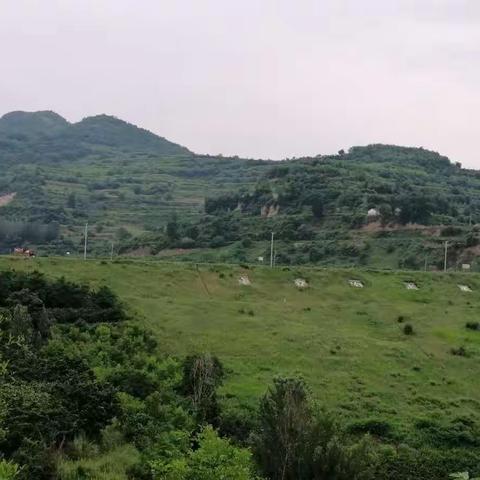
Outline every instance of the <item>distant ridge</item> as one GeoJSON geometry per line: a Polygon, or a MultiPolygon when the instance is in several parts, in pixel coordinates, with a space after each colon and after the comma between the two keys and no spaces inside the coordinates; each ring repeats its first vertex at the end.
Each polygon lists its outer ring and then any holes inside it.
{"type": "Polygon", "coordinates": [[[6,114],[0,118],[0,133],[13,134],[36,135],[51,135],[66,129],[70,124],[65,118],[52,111],[25,112],[23,111],[15,111],[6,114]]]}
{"type": "Polygon", "coordinates": [[[28,141],[36,151],[40,150],[48,156],[48,146],[50,144],[52,150],[72,144],[76,147],[80,144],[90,149],[95,149],[95,146],[105,146],[141,152],[149,152],[157,154],[176,155],[180,154],[184,155],[190,153],[188,149],[146,130],[112,116],[104,114],[88,117],[77,123],[71,123],[53,111],[43,111],[33,112],[15,111],[6,114],[0,118],[0,140],[6,149],[11,148],[17,150],[18,146],[11,143],[19,140],[28,141]],[[35,144],[39,141],[43,142],[37,148],[35,144]],[[46,139],[49,144],[45,146],[46,139]]]}

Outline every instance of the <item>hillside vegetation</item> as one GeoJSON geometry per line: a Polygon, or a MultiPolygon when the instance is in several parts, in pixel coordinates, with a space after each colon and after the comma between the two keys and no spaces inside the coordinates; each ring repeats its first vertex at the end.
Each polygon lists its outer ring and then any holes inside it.
{"type": "Polygon", "coordinates": [[[197,155],[174,143],[113,117],[100,115],[72,124],[53,112],[11,112],[0,119],[0,166],[4,174],[0,182],[0,197],[10,199],[0,207],[0,247],[5,253],[15,246],[28,244],[43,253],[81,253],[84,225],[88,222],[91,255],[109,255],[113,241],[115,253],[174,257],[183,260],[255,263],[260,256],[268,263],[270,232],[276,232],[276,264],[308,264],[344,266],[365,265],[383,268],[442,269],[444,241],[450,241],[449,266],[454,267],[467,263],[478,269],[476,260],[480,217],[480,178],[478,172],[466,170],[437,153],[422,149],[380,145],[350,148],[349,152],[276,162],[197,155]]]}
{"type": "Polygon", "coordinates": [[[420,448],[426,446],[442,449],[467,448],[476,451],[480,428],[480,401],[476,378],[476,367],[480,354],[480,331],[478,325],[480,278],[477,274],[385,273],[364,270],[268,269],[261,267],[246,270],[239,267],[178,265],[125,261],[111,263],[54,259],[29,261],[2,258],[0,267],[31,271],[37,269],[57,278],[64,275],[73,280],[96,287],[107,285],[125,302],[128,312],[153,333],[163,352],[184,355],[207,351],[221,357],[226,373],[225,383],[220,391],[222,404],[227,411],[250,410],[276,375],[302,375],[312,387],[314,396],[323,405],[334,411],[353,432],[370,432],[392,446],[403,443],[420,448]],[[308,288],[300,289],[293,284],[298,277],[308,281],[308,288]],[[363,281],[364,288],[354,288],[347,282],[352,279],[363,281]],[[239,276],[247,276],[252,285],[239,285],[239,276]],[[419,290],[407,290],[405,282],[414,282],[419,290]],[[469,286],[473,292],[461,292],[458,284],[469,286]]]}

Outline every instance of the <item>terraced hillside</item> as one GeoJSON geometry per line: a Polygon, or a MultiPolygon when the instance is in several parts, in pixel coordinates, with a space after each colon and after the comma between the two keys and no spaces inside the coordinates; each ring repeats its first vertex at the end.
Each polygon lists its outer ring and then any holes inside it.
{"type": "Polygon", "coordinates": [[[351,148],[348,152],[275,162],[193,154],[186,148],[114,117],[100,115],[72,124],[53,112],[13,112],[0,118],[0,252],[6,253],[19,246],[29,246],[42,254],[83,254],[84,224],[89,223],[89,251],[92,256],[109,256],[113,245],[115,254],[172,257],[177,259],[205,262],[257,263],[260,256],[268,263],[270,251],[269,241],[273,230],[276,239],[275,260],[278,265],[367,266],[376,268],[443,269],[444,242],[449,241],[448,265],[457,268],[469,263],[472,270],[480,271],[480,177],[478,172],[465,169],[438,153],[419,148],[378,145],[351,148]]]}
{"type": "Polygon", "coordinates": [[[202,211],[206,195],[222,194],[241,187],[253,185],[259,176],[259,169],[265,168],[269,163],[227,158],[196,155],[187,149],[119,119],[105,115],[86,118],[80,122],[72,124],[53,112],[13,112],[0,118],[0,165],[2,172],[0,183],[0,198],[14,197],[11,202],[0,204],[0,250],[7,251],[19,243],[33,244],[43,251],[76,252],[81,244],[83,227],[87,221],[91,224],[90,236],[92,248],[98,253],[109,251],[111,240],[116,242],[147,231],[162,231],[173,213],[184,220],[197,218],[202,211]],[[51,230],[48,235],[40,231],[48,226],[51,230]]]}
{"type": "Polygon", "coordinates": [[[476,274],[449,274],[409,272],[386,273],[363,270],[280,269],[230,267],[223,265],[184,265],[134,261],[101,262],[58,259],[27,260],[1,257],[0,269],[39,270],[53,277],[62,276],[94,286],[108,285],[119,295],[134,318],[154,331],[162,350],[177,355],[207,350],[219,356],[227,368],[228,379],[222,390],[224,404],[233,408],[239,405],[248,408],[254,404],[275,375],[300,373],[308,380],[318,401],[339,412],[352,427],[372,431],[395,442],[427,442],[440,432],[447,432],[453,445],[465,445],[465,435],[475,435],[480,421],[480,391],[478,387],[478,362],[480,358],[480,330],[475,330],[480,304],[480,277],[476,274]],[[299,289],[293,284],[296,278],[306,279],[309,288],[299,289]],[[347,282],[352,279],[360,280],[365,288],[354,288],[347,282]],[[240,276],[247,276],[252,285],[239,285],[240,276]],[[406,289],[406,281],[415,282],[419,290],[406,289]],[[472,292],[461,291],[458,285],[468,285],[472,292]]]}

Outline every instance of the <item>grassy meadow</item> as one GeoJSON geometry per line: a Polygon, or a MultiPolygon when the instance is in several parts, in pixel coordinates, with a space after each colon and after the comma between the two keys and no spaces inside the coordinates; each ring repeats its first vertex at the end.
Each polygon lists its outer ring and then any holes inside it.
{"type": "Polygon", "coordinates": [[[407,272],[386,272],[363,270],[280,268],[253,267],[246,269],[239,266],[181,264],[126,260],[106,261],[51,258],[31,259],[0,257],[0,269],[39,270],[49,276],[66,278],[95,286],[108,285],[119,295],[134,320],[150,328],[157,335],[160,351],[180,356],[193,352],[209,351],[219,356],[227,370],[227,380],[222,389],[222,402],[255,405],[275,374],[300,374],[305,377],[319,403],[335,410],[350,422],[365,418],[387,420],[400,435],[421,420],[429,418],[450,420],[459,417],[477,417],[480,413],[480,389],[478,385],[478,361],[480,357],[480,331],[467,330],[465,323],[478,321],[480,304],[480,276],[476,274],[407,272]],[[296,278],[306,279],[309,287],[301,291],[293,285],[296,278]],[[352,288],[348,279],[360,279],[365,288],[352,288]],[[467,356],[453,355],[450,350],[464,346],[467,356]],[[414,281],[420,290],[407,290],[404,281],[414,281]],[[252,285],[239,285],[240,275],[247,275],[252,285]],[[413,327],[414,335],[406,335],[403,331],[405,323],[413,327]],[[457,284],[468,284],[473,292],[461,292],[457,284]]]}

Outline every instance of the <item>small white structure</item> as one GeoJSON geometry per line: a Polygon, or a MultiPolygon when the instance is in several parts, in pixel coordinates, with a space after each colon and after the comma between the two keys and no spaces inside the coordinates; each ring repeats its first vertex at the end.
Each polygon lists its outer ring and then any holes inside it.
{"type": "Polygon", "coordinates": [[[413,282],[404,282],[407,290],[417,290],[420,288],[413,282]]]}
{"type": "Polygon", "coordinates": [[[263,256],[259,256],[257,259],[258,262],[264,262],[264,258],[263,256]]]}
{"type": "Polygon", "coordinates": [[[353,279],[349,279],[348,282],[351,287],[358,288],[362,288],[364,287],[363,283],[359,280],[353,279]]]}
{"type": "Polygon", "coordinates": [[[458,288],[463,292],[472,292],[472,290],[468,285],[458,284],[458,288]]]}
{"type": "Polygon", "coordinates": [[[469,264],[462,264],[462,270],[467,271],[469,271],[471,269],[471,265],[469,264]]]}
{"type": "Polygon", "coordinates": [[[301,278],[298,278],[294,280],[294,282],[295,286],[300,289],[303,289],[308,287],[308,284],[306,280],[301,278]]]}
{"type": "Polygon", "coordinates": [[[378,218],[380,216],[380,212],[375,208],[370,208],[367,213],[367,217],[370,219],[378,218]]]}
{"type": "Polygon", "coordinates": [[[238,280],[238,283],[241,285],[246,286],[250,286],[251,284],[251,282],[248,276],[246,275],[241,275],[238,280]]]}

